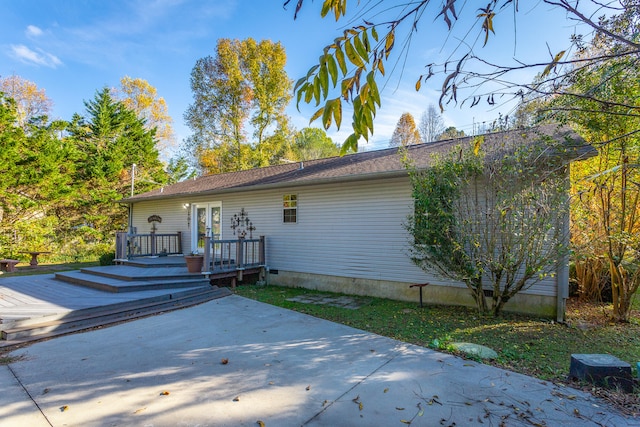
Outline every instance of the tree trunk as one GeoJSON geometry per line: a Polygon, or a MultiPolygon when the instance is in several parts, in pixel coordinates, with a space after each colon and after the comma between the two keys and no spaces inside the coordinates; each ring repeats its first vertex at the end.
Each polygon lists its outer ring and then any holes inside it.
{"type": "Polygon", "coordinates": [[[467,286],[471,291],[477,306],[479,313],[483,314],[487,312],[488,308],[482,285],[482,278],[474,278],[466,281],[467,286]]]}
{"type": "Polygon", "coordinates": [[[629,322],[629,309],[624,307],[625,294],[624,291],[624,279],[620,270],[621,266],[617,264],[609,257],[609,267],[611,279],[612,296],[613,306],[613,317],[616,322],[629,322]]]}

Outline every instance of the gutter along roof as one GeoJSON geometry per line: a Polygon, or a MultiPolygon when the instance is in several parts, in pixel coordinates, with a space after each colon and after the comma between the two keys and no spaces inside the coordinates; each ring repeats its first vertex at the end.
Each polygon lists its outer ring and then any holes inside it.
{"type": "MultiPolygon", "coordinates": [[[[403,164],[398,147],[382,150],[363,152],[341,156],[272,166],[222,174],[207,175],[187,180],[121,200],[120,203],[132,203],[149,200],[233,192],[239,192],[262,189],[311,185],[406,176],[407,172],[403,164]]],[[[520,145],[538,142],[549,144],[549,157],[570,161],[593,156],[598,152],[568,128],[553,125],[524,130],[489,133],[483,136],[483,150],[496,153],[502,153],[520,145]],[[555,144],[548,143],[550,138],[555,144]]],[[[417,168],[428,168],[435,153],[446,153],[456,146],[470,144],[476,136],[414,145],[407,147],[408,156],[417,168]]]]}

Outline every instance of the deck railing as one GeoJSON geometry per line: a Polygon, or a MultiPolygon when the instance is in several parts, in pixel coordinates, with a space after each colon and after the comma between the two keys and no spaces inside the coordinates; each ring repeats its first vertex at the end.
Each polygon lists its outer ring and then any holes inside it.
{"type": "Polygon", "coordinates": [[[215,240],[210,237],[205,237],[204,254],[204,269],[211,271],[241,271],[249,268],[253,268],[265,266],[265,237],[261,236],[257,239],[249,239],[241,238],[234,240],[215,240]]]}
{"type": "Polygon", "coordinates": [[[182,254],[182,233],[168,234],[153,233],[145,234],[130,234],[126,232],[116,232],[116,259],[130,259],[136,257],[182,254]]]}

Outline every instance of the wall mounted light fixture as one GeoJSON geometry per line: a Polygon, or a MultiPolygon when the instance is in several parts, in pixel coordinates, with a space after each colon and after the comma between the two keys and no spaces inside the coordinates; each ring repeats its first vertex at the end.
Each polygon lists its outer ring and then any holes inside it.
{"type": "Polygon", "coordinates": [[[187,228],[190,228],[191,214],[190,204],[189,203],[185,203],[184,202],[183,207],[187,212],[187,228]]]}

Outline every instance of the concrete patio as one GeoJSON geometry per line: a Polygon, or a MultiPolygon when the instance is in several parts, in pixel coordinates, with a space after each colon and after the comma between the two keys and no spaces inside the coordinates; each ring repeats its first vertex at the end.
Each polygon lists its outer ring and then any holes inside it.
{"type": "Polygon", "coordinates": [[[36,343],[10,353],[19,360],[0,368],[0,426],[93,426],[122,425],[189,426],[255,426],[262,422],[267,426],[388,426],[392,425],[447,426],[531,426],[640,426],[640,420],[627,418],[602,401],[580,391],[387,338],[233,295],[195,306],[110,327],[36,343]]]}

